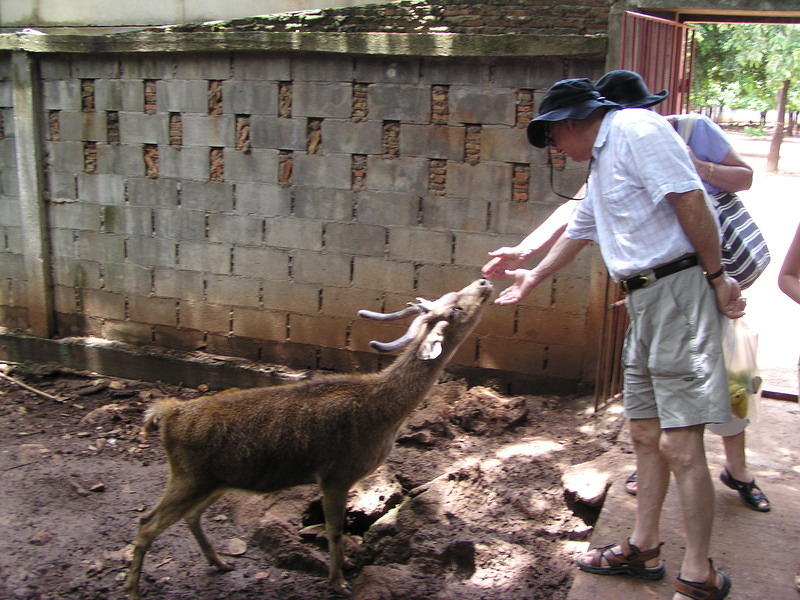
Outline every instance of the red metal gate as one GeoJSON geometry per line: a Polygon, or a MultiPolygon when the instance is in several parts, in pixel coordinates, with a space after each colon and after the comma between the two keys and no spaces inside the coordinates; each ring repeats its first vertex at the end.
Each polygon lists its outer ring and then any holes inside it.
{"type": "MultiPolygon", "coordinates": [[[[627,11],[623,15],[621,31],[620,52],[618,68],[631,70],[639,73],[652,91],[668,90],[669,96],[653,109],[662,114],[672,114],[688,112],[695,43],[693,27],[678,22],[627,11]]],[[[627,322],[627,314],[621,302],[622,296],[618,285],[608,277],[606,282],[604,302],[606,307],[603,319],[595,381],[595,408],[619,397],[622,387],[622,373],[621,356],[627,322]]]]}

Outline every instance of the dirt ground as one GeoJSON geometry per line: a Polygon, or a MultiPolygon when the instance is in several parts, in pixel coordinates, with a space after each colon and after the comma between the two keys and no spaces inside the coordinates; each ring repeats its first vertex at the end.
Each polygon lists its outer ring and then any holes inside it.
{"type": "MultiPolygon", "coordinates": [[[[585,399],[529,396],[505,397],[486,387],[467,388],[461,380],[440,382],[404,427],[386,465],[352,492],[348,512],[348,577],[356,600],[491,599],[566,599],[574,573],[573,558],[589,538],[597,514],[565,491],[562,477],[571,465],[591,460],[614,446],[623,420],[617,415],[594,416],[585,399]]],[[[33,600],[123,598],[122,586],[139,518],[156,502],[165,484],[166,466],[158,440],[140,437],[142,413],[152,400],[161,396],[196,397],[205,391],[70,372],[51,367],[27,368],[13,365],[4,370],[15,379],[59,399],[51,399],[6,380],[0,380],[0,530],[0,598],[33,600]]],[[[210,539],[236,570],[218,574],[206,565],[184,522],[175,525],[157,539],[145,562],[142,583],[143,597],[162,600],[258,599],[307,600],[335,597],[326,586],[327,553],[321,540],[299,530],[322,521],[317,486],[306,486],[268,496],[231,492],[206,511],[203,522],[210,539]]]]}

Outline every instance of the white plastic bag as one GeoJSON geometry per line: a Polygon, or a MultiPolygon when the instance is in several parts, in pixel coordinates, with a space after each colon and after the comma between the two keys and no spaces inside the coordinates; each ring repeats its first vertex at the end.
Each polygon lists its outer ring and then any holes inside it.
{"type": "Polygon", "coordinates": [[[762,379],[759,374],[757,362],[758,334],[751,329],[742,318],[737,319],[726,319],[723,329],[723,349],[728,378],[733,416],[754,421],[758,419],[762,379]]]}

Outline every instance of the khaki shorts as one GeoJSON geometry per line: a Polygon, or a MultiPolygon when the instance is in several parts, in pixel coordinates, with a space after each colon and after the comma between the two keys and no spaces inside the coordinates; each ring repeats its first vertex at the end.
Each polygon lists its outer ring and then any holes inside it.
{"type": "Polygon", "coordinates": [[[721,316],[717,309],[715,296],[700,267],[693,267],[657,280],[649,286],[635,291],[627,296],[626,303],[631,322],[627,332],[623,354],[625,416],[631,419],[658,418],[662,429],[713,423],[725,423],[732,420],[727,378],[721,343],[721,316]]]}

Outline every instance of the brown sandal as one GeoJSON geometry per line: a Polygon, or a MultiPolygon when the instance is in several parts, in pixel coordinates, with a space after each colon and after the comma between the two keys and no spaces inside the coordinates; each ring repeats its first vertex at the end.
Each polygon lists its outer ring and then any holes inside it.
{"type": "Polygon", "coordinates": [[[731,588],[731,580],[727,574],[714,568],[713,561],[709,558],[710,573],[705,582],[696,582],[685,580],[678,576],[673,584],[676,592],[694,600],[722,600],[726,598],[731,588]],[[717,587],[717,574],[720,576],[721,584],[717,587]]]}
{"type": "Polygon", "coordinates": [[[612,544],[594,549],[590,559],[587,563],[576,558],[576,565],[583,571],[595,574],[606,575],[615,575],[624,574],[644,579],[655,580],[663,578],[665,573],[665,566],[663,560],[655,567],[645,567],[645,562],[659,556],[663,542],[654,548],[645,551],[641,551],[627,539],[620,544],[620,553],[611,550],[616,545],[612,544]],[[602,558],[606,559],[607,566],[602,565],[602,558]]]}

